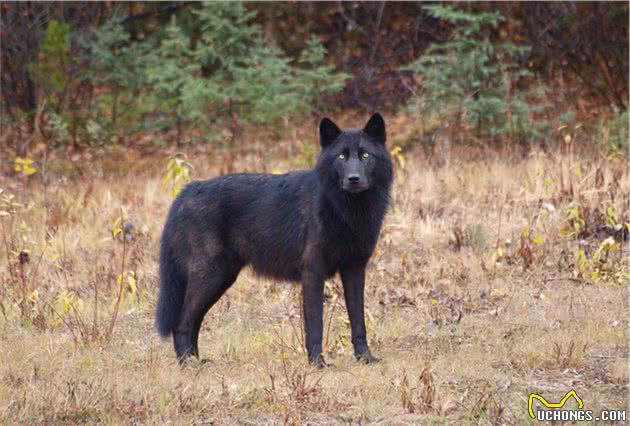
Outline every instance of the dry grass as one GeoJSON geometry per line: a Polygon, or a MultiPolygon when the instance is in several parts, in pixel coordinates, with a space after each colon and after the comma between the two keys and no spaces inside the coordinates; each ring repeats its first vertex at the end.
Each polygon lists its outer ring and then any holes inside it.
{"type": "MultiPolygon", "coordinates": [[[[345,307],[337,278],[328,287],[325,346],[334,367],[321,371],[309,368],[302,347],[298,287],[266,281],[246,272],[205,318],[199,349],[208,362],[194,362],[181,369],[176,363],[171,344],[160,340],[153,331],[152,318],[157,292],[157,242],[171,197],[160,181],[164,157],[92,160],[80,179],[53,179],[44,187],[36,178],[0,180],[5,195],[14,193],[19,206],[4,206],[0,268],[0,423],[238,423],[528,424],[527,394],[538,390],[551,401],[574,388],[589,409],[626,408],[628,401],[628,270],[626,242],[606,255],[605,263],[591,260],[612,227],[605,227],[607,207],[614,207],[618,223],[628,222],[628,192],[630,188],[625,161],[596,156],[534,153],[516,162],[501,158],[469,160],[466,152],[452,153],[446,166],[430,167],[419,151],[406,153],[406,170],[398,170],[392,206],[376,253],[369,266],[367,291],[368,331],[373,350],[384,362],[367,366],[352,361],[345,307]],[[576,205],[585,222],[582,228],[567,229],[567,214],[576,205]],[[122,233],[111,235],[118,217],[133,225],[126,243],[122,233]],[[587,263],[578,265],[575,254],[582,248],[587,263]],[[118,317],[112,320],[121,287],[118,317]]],[[[288,169],[296,166],[305,145],[281,143],[265,159],[256,151],[236,156],[234,170],[288,169]]],[[[192,154],[196,178],[215,176],[221,167],[215,154],[192,154]]]]}

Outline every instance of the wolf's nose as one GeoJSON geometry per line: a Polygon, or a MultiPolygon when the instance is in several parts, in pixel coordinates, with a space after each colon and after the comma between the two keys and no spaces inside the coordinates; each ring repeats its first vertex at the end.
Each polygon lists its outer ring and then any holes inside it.
{"type": "Polygon", "coordinates": [[[359,182],[360,178],[361,177],[357,174],[350,174],[352,175],[348,175],[348,179],[350,183],[355,183],[359,182]]]}

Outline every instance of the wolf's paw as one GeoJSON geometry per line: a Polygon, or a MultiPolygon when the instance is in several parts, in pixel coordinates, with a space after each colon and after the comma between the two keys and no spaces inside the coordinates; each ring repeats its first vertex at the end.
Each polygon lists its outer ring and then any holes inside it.
{"type": "Polygon", "coordinates": [[[365,352],[360,354],[355,354],[355,357],[357,361],[364,364],[368,364],[377,363],[381,361],[381,359],[371,354],[369,350],[365,352]]]}
{"type": "Polygon", "coordinates": [[[190,356],[179,359],[179,363],[182,368],[202,368],[206,366],[214,363],[214,361],[210,359],[206,358],[199,358],[196,356],[190,356]]]}
{"type": "Polygon", "coordinates": [[[309,363],[314,367],[321,369],[326,368],[334,366],[333,365],[326,362],[324,359],[323,355],[319,354],[317,357],[309,359],[309,363]]]}

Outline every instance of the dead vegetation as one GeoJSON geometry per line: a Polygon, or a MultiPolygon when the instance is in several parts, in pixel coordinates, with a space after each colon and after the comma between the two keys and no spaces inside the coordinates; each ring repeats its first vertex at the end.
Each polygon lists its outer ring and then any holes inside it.
{"type": "MultiPolygon", "coordinates": [[[[319,372],[307,366],[300,323],[299,287],[263,280],[246,272],[205,318],[199,349],[208,362],[193,362],[182,369],[176,364],[170,343],[158,339],[151,326],[157,291],[157,244],[173,187],[163,181],[168,156],[94,158],[81,167],[80,178],[63,178],[68,163],[59,158],[48,169],[58,171],[43,183],[37,176],[7,174],[1,178],[0,343],[0,418],[3,423],[124,423],[307,424],[371,423],[384,424],[526,424],[528,393],[537,391],[552,400],[574,388],[588,409],[625,408],[628,403],[628,191],[627,159],[591,152],[537,151],[518,159],[486,155],[469,161],[469,153],[453,149],[444,165],[428,164],[420,149],[397,154],[397,174],[393,202],[377,249],[368,270],[366,323],[373,350],[384,362],[368,366],[353,362],[346,314],[339,280],[332,280],[326,287],[325,350],[334,367],[319,372]]],[[[233,157],[235,170],[286,170],[299,162],[299,149],[312,135],[303,134],[295,141],[275,144],[264,159],[249,151],[233,157]]],[[[194,179],[215,176],[221,168],[220,155],[209,152],[188,152],[194,179]]]]}

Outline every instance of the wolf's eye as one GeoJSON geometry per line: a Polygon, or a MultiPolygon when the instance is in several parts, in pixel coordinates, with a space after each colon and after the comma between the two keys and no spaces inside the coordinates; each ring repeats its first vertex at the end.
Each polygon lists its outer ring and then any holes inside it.
{"type": "Polygon", "coordinates": [[[362,154],[362,158],[367,159],[369,157],[369,153],[367,152],[363,152],[362,154]]]}
{"type": "Polygon", "coordinates": [[[344,160],[346,158],[345,154],[341,153],[342,154],[339,154],[338,158],[342,160],[344,160]]]}

